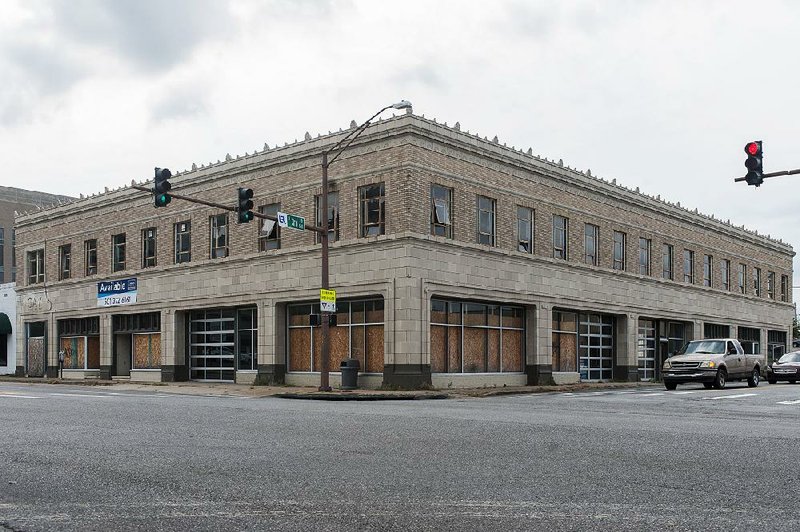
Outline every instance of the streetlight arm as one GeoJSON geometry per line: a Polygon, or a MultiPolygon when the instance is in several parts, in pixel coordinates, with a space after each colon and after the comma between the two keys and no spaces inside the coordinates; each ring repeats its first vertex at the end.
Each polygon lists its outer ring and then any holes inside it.
{"type": "Polygon", "coordinates": [[[352,131],[329,150],[327,150],[327,153],[338,152],[327,161],[327,165],[332,164],[347,148],[351,144],[355,141],[371,122],[375,118],[383,112],[394,106],[390,105],[383,108],[376,113],[362,124],[352,131]]]}

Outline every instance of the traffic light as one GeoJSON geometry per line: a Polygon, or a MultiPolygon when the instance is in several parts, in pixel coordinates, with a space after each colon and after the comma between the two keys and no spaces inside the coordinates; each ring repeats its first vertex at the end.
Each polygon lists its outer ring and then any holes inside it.
{"type": "Polygon", "coordinates": [[[253,193],[252,189],[239,187],[238,190],[238,205],[237,209],[238,215],[238,223],[249,223],[254,217],[252,210],[254,204],[251,198],[253,197],[253,193]]]}
{"type": "MultiPolygon", "coordinates": [[[[309,317],[310,325],[313,327],[321,325],[324,314],[310,314],[309,317]]],[[[328,318],[328,324],[330,327],[334,327],[338,325],[337,314],[331,313],[327,314],[328,318]]]]}
{"type": "Polygon", "coordinates": [[[747,159],[745,161],[745,165],[748,170],[748,172],[745,178],[748,185],[760,186],[763,182],[763,170],[762,147],[762,141],[753,141],[746,144],[744,150],[747,155],[747,159]]]}
{"type": "Polygon", "coordinates": [[[171,202],[172,196],[168,193],[171,189],[171,185],[168,180],[172,175],[169,169],[155,167],[155,174],[153,191],[154,197],[154,206],[157,208],[166,206],[171,202]]]}

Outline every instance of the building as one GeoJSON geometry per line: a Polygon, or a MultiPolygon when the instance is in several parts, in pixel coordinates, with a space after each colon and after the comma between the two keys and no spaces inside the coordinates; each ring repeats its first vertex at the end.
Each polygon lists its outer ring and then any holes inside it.
{"type": "MultiPolygon", "coordinates": [[[[174,175],[172,192],[234,206],[238,187],[253,188],[256,207],[264,214],[288,213],[304,217],[308,226],[328,224],[331,237],[330,278],[337,295],[337,325],[331,329],[331,382],[336,386],[341,359],[351,356],[361,362],[360,386],[447,387],[516,385],[558,382],[653,379],[659,376],[660,361],[687,340],[712,336],[739,337],[751,352],[785,351],[792,324],[792,248],[788,244],[726,222],[532,155],[411,113],[373,123],[331,167],[328,213],[320,212],[321,156],[348,132],[334,133],[219,161],[174,175]]],[[[165,208],[154,208],[153,195],[127,187],[17,217],[18,265],[21,269],[17,373],[31,375],[57,372],[59,350],[64,354],[64,377],[320,384],[320,332],[309,322],[319,303],[321,256],[315,233],[258,221],[239,225],[228,211],[175,199],[165,208]]]]}
{"type": "Polygon", "coordinates": [[[14,289],[16,277],[16,269],[14,220],[15,212],[41,208],[62,201],[72,200],[67,197],[9,187],[0,186],[0,374],[14,373],[16,369],[16,346],[15,335],[16,297],[14,289]]]}

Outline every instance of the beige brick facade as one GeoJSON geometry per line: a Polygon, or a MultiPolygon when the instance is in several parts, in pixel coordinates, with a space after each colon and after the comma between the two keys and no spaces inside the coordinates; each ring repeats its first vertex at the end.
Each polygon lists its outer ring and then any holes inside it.
{"type": "MultiPolygon", "coordinates": [[[[792,248],[786,244],[681,207],[410,114],[373,124],[330,168],[331,189],[339,194],[340,238],[331,245],[330,280],[340,301],[383,298],[383,374],[363,375],[362,385],[490,386],[580,378],[553,369],[553,310],[564,309],[583,316],[613,316],[613,378],[636,380],[641,320],[682,324],[686,339],[702,336],[705,323],[759,329],[759,350],[767,350],[768,338],[788,334],[792,320],[792,248]],[[509,305],[525,309],[523,372],[431,372],[431,299],[509,305]],[[385,235],[359,239],[359,186],[385,183],[385,235]],[[432,184],[452,189],[451,218],[453,239],[431,235],[432,184]],[[494,247],[477,244],[477,196],[495,199],[494,247]],[[517,206],[534,209],[534,251],[530,254],[517,251],[517,206]],[[553,215],[568,218],[568,260],[553,259],[553,215]],[[599,226],[598,265],[584,263],[584,224],[599,226]],[[612,269],[613,231],[626,233],[625,271],[612,269]],[[662,245],[674,246],[673,280],[662,279],[662,245]],[[639,275],[639,238],[650,239],[649,275],[639,275]],[[694,284],[684,283],[683,250],[694,251],[694,284]],[[731,290],[723,290],[719,272],[722,259],[731,261],[731,290]],[[747,266],[748,289],[739,295],[735,276],[740,262],[747,266]],[[712,287],[703,286],[703,255],[712,255],[712,287]],[[752,276],[755,267],[762,269],[762,296],[753,295],[752,276]],[[767,272],[775,272],[775,300],[766,295],[767,272]],[[788,288],[781,293],[782,275],[788,288]]],[[[77,378],[114,375],[116,364],[111,316],[147,312],[160,314],[162,379],[188,378],[188,312],[194,309],[256,307],[258,318],[258,373],[238,371],[238,381],[318,383],[317,373],[288,371],[287,305],[317,301],[320,282],[320,248],[313,232],[281,228],[281,249],[258,252],[259,220],[238,226],[235,213],[229,213],[229,257],[210,259],[209,217],[225,211],[176,199],[166,208],[155,209],[150,194],[127,187],[17,218],[17,265],[23,272],[28,252],[44,248],[47,282],[19,286],[17,373],[25,374],[25,323],[46,322],[49,372],[57,366],[58,319],[100,316],[100,369],[70,372],[77,378]],[[136,304],[98,309],[97,282],[133,277],[139,281],[136,304]],[[191,221],[192,262],[174,264],[174,223],[191,221]],[[157,229],[157,266],[142,269],[142,229],[157,229]],[[127,268],[112,274],[112,235],[126,233],[127,268]],[[84,241],[97,239],[98,274],[85,276],[84,241]],[[59,245],[72,245],[71,278],[59,281],[59,245]]],[[[182,172],[171,179],[174,193],[235,206],[237,186],[253,188],[255,207],[278,202],[282,211],[305,217],[307,226],[314,225],[314,197],[320,193],[321,154],[342,136],[334,134],[182,172]]]]}

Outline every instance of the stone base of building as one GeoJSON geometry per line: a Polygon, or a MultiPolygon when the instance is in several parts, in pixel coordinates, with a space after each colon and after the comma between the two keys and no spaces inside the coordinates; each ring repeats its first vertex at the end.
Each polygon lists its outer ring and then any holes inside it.
{"type": "Polygon", "coordinates": [[[57,366],[47,366],[45,375],[49,378],[58,378],[59,376],[59,367],[57,366]]]}
{"type": "Polygon", "coordinates": [[[630,382],[635,382],[639,381],[639,374],[637,366],[618,366],[614,366],[613,377],[615,381],[630,382]]]}
{"type": "Polygon", "coordinates": [[[25,375],[25,373],[24,366],[16,366],[15,373],[13,374],[17,377],[24,377],[25,375]]]}
{"type": "Polygon", "coordinates": [[[281,364],[258,364],[258,372],[255,378],[254,384],[262,386],[277,385],[281,385],[285,384],[286,366],[281,364]]]}
{"type": "Polygon", "coordinates": [[[576,372],[552,372],[551,376],[552,380],[555,385],[578,384],[581,382],[580,373],[576,372]]]}
{"type": "Polygon", "coordinates": [[[101,365],[100,368],[100,379],[105,380],[111,380],[112,366],[108,365],[101,365]]]}
{"type": "Polygon", "coordinates": [[[554,384],[552,373],[552,365],[526,365],[527,385],[538,386],[554,384]]]}
{"type": "Polygon", "coordinates": [[[385,364],[383,374],[383,385],[385,388],[400,389],[411,389],[411,390],[432,388],[430,365],[422,364],[385,364]]]}
{"type": "Polygon", "coordinates": [[[184,365],[161,365],[161,382],[180,382],[189,380],[189,374],[188,367],[184,365]]]}

